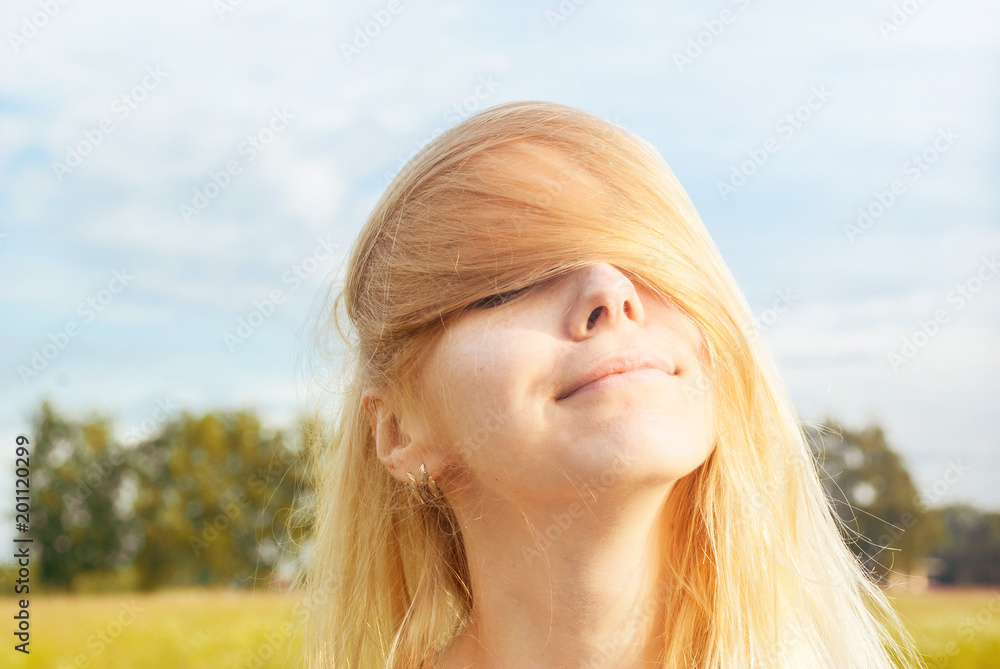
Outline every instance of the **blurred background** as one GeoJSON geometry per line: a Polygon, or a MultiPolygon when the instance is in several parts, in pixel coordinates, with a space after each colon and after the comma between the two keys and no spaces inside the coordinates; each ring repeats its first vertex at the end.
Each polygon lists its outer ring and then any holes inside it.
{"type": "MultiPolygon", "coordinates": [[[[1000,5],[984,1],[876,0],[812,3],[771,0],[652,2],[589,0],[518,2],[183,0],[176,2],[6,0],[0,13],[0,369],[0,511],[0,546],[31,534],[32,654],[1,649],[3,667],[293,666],[299,606],[289,581],[307,554],[309,527],[295,521],[309,502],[309,481],[300,463],[315,414],[304,324],[324,286],[337,280],[359,226],[393,176],[430,138],[484,108],[511,100],[544,99],[577,106],[629,129],[655,146],[684,185],[746,295],[803,420],[808,422],[826,484],[854,551],[891,592],[931,667],[987,667],[1000,655],[1000,411],[999,283],[1000,5]],[[17,435],[31,441],[31,524],[26,534],[14,524],[17,435]]],[[[4,620],[15,613],[13,550],[1,550],[4,620]]]]}

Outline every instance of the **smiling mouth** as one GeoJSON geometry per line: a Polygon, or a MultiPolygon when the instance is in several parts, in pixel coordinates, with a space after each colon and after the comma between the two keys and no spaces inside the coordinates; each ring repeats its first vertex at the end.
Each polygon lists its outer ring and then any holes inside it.
{"type": "Polygon", "coordinates": [[[626,386],[635,383],[652,380],[670,375],[667,371],[654,367],[639,367],[619,372],[611,373],[589,382],[577,388],[564,396],[558,397],[556,401],[561,401],[585,392],[626,386]]]}

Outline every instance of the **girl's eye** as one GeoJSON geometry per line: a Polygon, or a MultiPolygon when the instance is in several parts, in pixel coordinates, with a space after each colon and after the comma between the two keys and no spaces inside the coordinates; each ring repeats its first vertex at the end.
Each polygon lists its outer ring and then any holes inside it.
{"type": "Polygon", "coordinates": [[[530,289],[531,285],[526,287],[489,296],[476,301],[469,305],[469,309],[492,308],[501,305],[511,300],[530,289]]]}

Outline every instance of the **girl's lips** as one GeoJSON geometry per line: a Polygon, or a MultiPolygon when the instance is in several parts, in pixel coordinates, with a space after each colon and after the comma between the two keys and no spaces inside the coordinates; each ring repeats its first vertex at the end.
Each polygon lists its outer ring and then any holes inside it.
{"type": "MultiPolygon", "coordinates": [[[[676,375],[678,370],[673,360],[657,352],[645,349],[629,349],[622,351],[618,351],[597,359],[586,371],[579,375],[556,400],[563,400],[574,395],[581,390],[599,382],[601,386],[624,383],[633,379],[623,379],[615,380],[606,377],[620,376],[641,371],[654,371],[669,375],[676,375]]],[[[633,380],[642,380],[641,376],[633,380]]]]}
{"type": "Polygon", "coordinates": [[[619,373],[612,373],[583,385],[562,399],[566,399],[590,391],[620,387],[648,381],[660,380],[671,375],[660,368],[643,367],[619,373]]]}

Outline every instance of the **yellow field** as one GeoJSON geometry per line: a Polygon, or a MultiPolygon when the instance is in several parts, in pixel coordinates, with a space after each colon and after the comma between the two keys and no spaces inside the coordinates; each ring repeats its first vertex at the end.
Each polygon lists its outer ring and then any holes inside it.
{"type": "MultiPolygon", "coordinates": [[[[242,668],[250,669],[295,668],[300,642],[296,630],[300,618],[294,595],[221,591],[175,591],[145,595],[34,596],[30,605],[31,639],[28,657],[12,649],[13,616],[18,610],[14,598],[0,598],[0,619],[7,621],[3,636],[6,645],[0,652],[0,666],[12,669],[42,668],[63,669],[195,669],[242,668]]],[[[1000,591],[935,591],[925,595],[896,597],[894,601],[918,642],[931,669],[972,669],[1000,667],[1000,591]]]]}
{"type": "Polygon", "coordinates": [[[932,669],[994,669],[1000,667],[1000,589],[992,590],[935,590],[923,595],[901,596],[894,598],[896,607],[924,655],[928,667],[932,669]]]}
{"type": "Polygon", "coordinates": [[[188,669],[233,668],[257,669],[298,666],[294,659],[300,646],[295,631],[281,626],[295,620],[295,598],[281,594],[228,591],[181,590],[146,595],[125,593],[77,596],[36,596],[31,599],[31,643],[28,657],[16,651],[5,641],[11,638],[12,624],[17,605],[13,598],[0,599],[0,619],[7,621],[8,630],[2,630],[6,646],[0,653],[0,667],[14,669],[28,668],[49,669],[188,669]]]}

